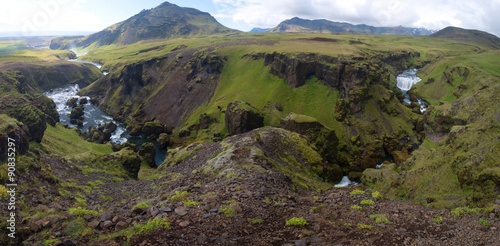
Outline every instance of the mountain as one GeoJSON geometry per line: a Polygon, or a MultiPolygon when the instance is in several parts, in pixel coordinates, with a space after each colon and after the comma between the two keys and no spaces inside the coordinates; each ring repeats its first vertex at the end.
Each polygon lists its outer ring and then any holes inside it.
{"type": "Polygon", "coordinates": [[[291,19],[283,21],[276,27],[269,30],[268,32],[288,32],[311,33],[349,33],[372,34],[385,34],[408,35],[429,35],[434,32],[431,30],[420,28],[411,28],[399,26],[395,27],[376,27],[363,24],[359,25],[354,25],[349,23],[337,22],[322,19],[320,20],[307,20],[296,17],[291,19]]]}
{"type": "Polygon", "coordinates": [[[144,10],[132,17],[122,22],[113,25],[99,32],[71,41],[64,37],[53,40],[51,44],[51,48],[56,49],[66,49],[72,46],[85,48],[92,45],[101,46],[113,44],[124,45],[135,43],[142,40],[159,39],[165,39],[183,37],[188,37],[202,35],[208,35],[220,33],[231,33],[236,31],[228,28],[218,23],[214,17],[207,13],[191,8],[180,7],[174,4],[165,2],[157,7],[149,10],[144,10]]]}
{"type": "Polygon", "coordinates": [[[449,26],[431,35],[433,37],[440,38],[444,38],[458,41],[462,41],[467,42],[479,44],[491,48],[496,49],[500,49],[500,38],[492,34],[485,32],[477,30],[468,29],[464,29],[456,27],[449,26]]]}
{"type": "Polygon", "coordinates": [[[252,28],[254,29],[250,30],[250,33],[259,33],[266,32],[272,28],[252,28]]]}

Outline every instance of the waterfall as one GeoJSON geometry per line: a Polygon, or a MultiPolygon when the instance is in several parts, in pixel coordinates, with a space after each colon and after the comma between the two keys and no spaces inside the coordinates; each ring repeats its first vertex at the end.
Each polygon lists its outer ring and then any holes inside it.
{"type": "Polygon", "coordinates": [[[421,79],[416,75],[417,71],[417,69],[410,69],[406,70],[397,76],[397,87],[401,89],[404,92],[410,90],[412,86],[421,81],[421,79]]]}

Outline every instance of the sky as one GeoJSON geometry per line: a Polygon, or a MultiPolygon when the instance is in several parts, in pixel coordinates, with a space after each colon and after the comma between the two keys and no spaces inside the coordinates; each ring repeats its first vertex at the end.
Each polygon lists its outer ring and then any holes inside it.
{"type": "MultiPolygon", "coordinates": [[[[268,28],[277,26],[281,21],[295,17],[310,19],[320,19],[378,26],[392,26],[421,27],[438,30],[450,25],[470,29],[476,29],[489,32],[500,37],[500,0],[371,0],[228,0],[172,0],[168,1],[183,7],[192,7],[211,14],[222,24],[228,27],[244,31],[250,31],[253,27],[268,28]]],[[[0,0],[0,37],[11,36],[67,35],[88,34],[99,31],[115,23],[125,20],[143,10],[153,8],[165,1],[163,0],[9,0],[0,0]]]]}

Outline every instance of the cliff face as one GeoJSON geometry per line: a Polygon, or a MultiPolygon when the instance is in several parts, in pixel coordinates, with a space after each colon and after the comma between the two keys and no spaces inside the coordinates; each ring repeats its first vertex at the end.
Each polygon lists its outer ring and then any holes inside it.
{"type": "Polygon", "coordinates": [[[98,80],[91,86],[81,91],[82,94],[97,97],[101,100],[100,107],[118,119],[122,119],[130,124],[142,123],[156,119],[168,125],[176,127],[180,126],[189,114],[200,105],[209,101],[217,85],[217,80],[223,68],[224,58],[210,51],[190,50],[191,51],[173,53],[161,58],[157,58],[142,62],[126,65],[119,70],[98,80]]]}

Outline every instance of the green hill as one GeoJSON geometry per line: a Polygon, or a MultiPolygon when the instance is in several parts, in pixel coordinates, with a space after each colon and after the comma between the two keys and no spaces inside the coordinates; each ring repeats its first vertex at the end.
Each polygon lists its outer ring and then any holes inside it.
{"type": "Polygon", "coordinates": [[[443,29],[431,35],[433,37],[439,38],[443,38],[471,43],[475,43],[483,46],[495,49],[500,49],[500,38],[492,34],[478,30],[464,29],[450,26],[443,29]]]}
{"type": "Polygon", "coordinates": [[[363,24],[359,25],[355,25],[341,22],[334,22],[327,20],[307,20],[296,17],[282,22],[278,26],[267,31],[268,32],[281,32],[279,33],[287,32],[310,33],[348,33],[371,34],[386,34],[409,35],[431,35],[433,31],[422,28],[411,28],[399,26],[395,27],[376,27],[363,24]]]}
{"type": "Polygon", "coordinates": [[[161,39],[166,39],[182,37],[188,37],[217,34],[222,33],[233,33],[237,31],[225,27],[216,21],[210,14],[191,8],[185,8],[165,2],[157,7],[149,10],[144,10],[132,17],[122,22],[113,25],[99,32],[81,38],[75,39],[63,37],[53,40],[50,47],[54,49],[86,48],[90,46],[103,46],[115,44],[119,46],[135,43],[142,40],[161,39]]]}

